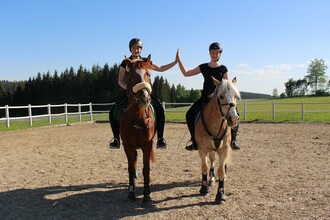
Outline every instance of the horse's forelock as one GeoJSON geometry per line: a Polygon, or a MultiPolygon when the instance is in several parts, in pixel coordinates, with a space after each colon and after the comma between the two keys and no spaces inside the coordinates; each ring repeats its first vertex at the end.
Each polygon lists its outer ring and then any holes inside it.
{"type": "Polygon", "coordinates": [[[222,79],[222,81],[220,85],[218,90],[218,94],[222,94],[223,93],[228,89],[234,92],[238,99],[240,99],[240,93],[237,87],[230,81],[226,79],[222,79]]]}

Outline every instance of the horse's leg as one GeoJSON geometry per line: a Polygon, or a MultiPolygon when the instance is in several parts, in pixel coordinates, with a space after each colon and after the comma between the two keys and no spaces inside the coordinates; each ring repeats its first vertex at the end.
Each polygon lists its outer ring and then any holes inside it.
{"type": "Polygon", "coordinates": [[[218,170],[219,184],[216,197],[215,202],[219,204],[227,200],[226,199],[226,198],[224,190],[224,185],[226,174],[226,160],[228,155],[229,147],[231,146],[225,145],[221,148],[221,149],[219,153],[219,165],[218,170]]]}
{"type": "Polygon", "coordinates": [[[199,154],[201,158],[202,164],[201,169],[202,167],[202,185],[200,189],[200,194],[205,195],[209,193],[209,188],[207,176],[208,172],[207,155],[207,153],[203,151],[204,150],[200,148],[199,150],[199,154]]]}
{"type": "Polygon", "coordinates": [[[144,196],[143,199],[143,203],[145,203],[151,201],[150,193],[151,195],[150,186],[150,158],[152,147],[152,143],[148,143],[148,147],[147,145],[146,148],[143,149],[143,168],[144,184],[144,188],[143,192],[144,196]]]}
{"type": "Polygon", "coordinates": [[[211,151],[210,153],[209,151],[210,167],[209,174],[210,178],[209,182],[209,186],[214,186],[215,182],[215,173],[214,169],[215,165],[215,151],[211,151]]]}
{"type": "Polygon", "coordinates": [[[125,147],[125,152],[127,157],[128,163],[129,182],[129,186],[128,199],[129,199],[134,201],[136,198],[136,185],[135,180],[137,161],[137,150],[133,149],[126,149],[125,147]]]}

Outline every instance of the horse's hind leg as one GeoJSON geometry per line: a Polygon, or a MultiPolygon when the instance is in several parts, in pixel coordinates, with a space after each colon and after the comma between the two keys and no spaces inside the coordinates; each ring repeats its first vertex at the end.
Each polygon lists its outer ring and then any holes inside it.
{"type": "Polygon", "coordinates": [[[209,175],[210,177],[209,182],[209,186],[214,186],[215,182],[215,173],[214,169],[215,165],[215,151],[211,151],[210,153],[209,151],[210,166],[209,175]]]}

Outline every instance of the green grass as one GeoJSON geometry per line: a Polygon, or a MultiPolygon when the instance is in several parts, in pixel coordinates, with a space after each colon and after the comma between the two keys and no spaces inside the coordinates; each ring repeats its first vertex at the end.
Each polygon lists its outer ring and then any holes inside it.
{"type": "Polygon", "coordinates": [[[259,100],[242,100],[238,106],[239,111],[241,115],[241,119],[245,121],[287,122],[330,122],[330,112],[324,112],[326,111],[330,111],[330,96],[325,97],[305,97],[291,98],[281,99],[259,100]],[[275,106],[275,115],[272,114],[273,102],[275,106]],[[244,116],[244,102],[247,113],[244,116]],[[303,106],[304,111],[304,115],[302,115],[302,108],[303,106]],[[304,105],[302,106],[302,102],[304,105]]]}
{"type": "MultiPolygon", "coordinates": [[[[241,120],[247,122],[259,121],[266,122],[330,122],[330,96],[325,97],[304,97],[280,99],[256,100],[241,100],[238,105],[238,109],[240,113],[241,120]],[[302,120],[302,103],[304,103],[304,120],[302,120]],[[279,112],[272,114],[273,103],[275,103],[275,110],[279,112]],[[244,102],[247,113],[244,115],[244,102]],[[274,116],[275,120],[272,120],[274,116]]],[[[59,116],[52,118],[52,124],[48,124],[48,118],[38,118],[33,119],[33,126],[29,126],[29,119],[10,121],[10,128],[6,128],[6,121],[0,121],[0,131],[11,131],[23,129],[27,129],[33,127],[50,126],[55,125],[66,124],[64,116],[59,116]]],[[[184,106],[178,107],[167,108],[165,114],[166,122],[185,122],[185,115],[190,106],[184,106]]],[[[93,114],[93,121],[108,121],[108,113],[102,113],[98,114],[93,114]]],[[[68,124],[80,122],[78,116],[79,115],[68,115],[68,124]]],[[[87,114],[83,114],[81,122],[90,121],[90,116],[87,114]]]]}

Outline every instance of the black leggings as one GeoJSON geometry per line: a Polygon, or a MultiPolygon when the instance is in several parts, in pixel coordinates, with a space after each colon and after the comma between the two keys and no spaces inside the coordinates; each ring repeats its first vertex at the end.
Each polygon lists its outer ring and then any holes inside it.
{"type": "MultiPolygon", "coordinates": [[[[154,95],[151,94],[151,103],[155,110],[157,119],[156,120],[157,134],[158,138],[163,138],[165,122],[165,114],[164,110],[162,106],[154,95]]],[[[117,104],[119,104],[127,100],[127,97],[125,93],[124,95],[120,97],[110,109],[109,114],[109,119],[114,138],[116,138],[120,141],[119,136],[120,130],[119,123],[120,122],[115,119],[115,111],[117,104]]]]}

